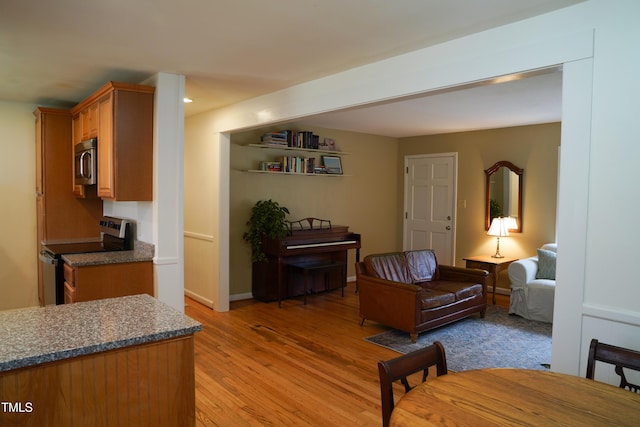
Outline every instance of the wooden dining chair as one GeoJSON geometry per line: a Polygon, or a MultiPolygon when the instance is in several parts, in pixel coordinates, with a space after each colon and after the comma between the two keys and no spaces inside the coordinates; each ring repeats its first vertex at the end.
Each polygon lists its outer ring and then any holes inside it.
{"type": "Polygon", "coordinates": [[[393,382],[400,380],[405,388],[405,393],[412,389],[407,379],[407,376],[423,370],[422,382],[426,381],[428,374],[429,367],[436,366],[436,376],[446,375],[448,371],[447,367],[445,350],[443,346],[439,341],[435,341],[432,345],[421,349],[387,361],[378,361],[378,367],[380,382],[383,426],[388,427],[391,414],[394,407],[393,382]]]}
{"type": "Polygon", "coordinates": [[[624,373],[623,368],[627,368],[633,370],[640,371],[640,351],[633,350],[602,343],[595,339],[591,340],[587,363],[586,378],[590,379],[594,379],[595,367],[595,362],[599,361],[615,365],[615,373],[621,377],[620,388],[625,388],[636,393],[640,393],[640,386],[632,383],[628,382],[624,373]]]}

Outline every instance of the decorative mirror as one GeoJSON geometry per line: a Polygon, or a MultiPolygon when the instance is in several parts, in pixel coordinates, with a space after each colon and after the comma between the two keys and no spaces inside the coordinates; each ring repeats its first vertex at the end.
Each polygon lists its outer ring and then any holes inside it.
{"type": "Polygon", "coordinates": [[[522,215],[523,169],[519,168],[510,162],[506,161],[499,161],[485,171],[486,177],[486,200],[485,229],[488,230],[494,217],[511,217],[516,219],[517,228],[508,230],[511,232],[522,232],[522,215]]]}

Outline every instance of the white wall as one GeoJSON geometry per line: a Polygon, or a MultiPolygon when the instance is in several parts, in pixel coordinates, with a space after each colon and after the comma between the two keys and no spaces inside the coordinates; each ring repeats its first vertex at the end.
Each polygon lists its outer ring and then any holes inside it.
{"type": "Polygon", "coordinates": [[[184,135],[184,76],[163,73],[159,73],[143,83],[155,87],[154,106],[154,154],[153,177],[153,202],[104,202],[104,214],[134,219],[137,226],[137,240],[155,244],[154,269],[156,297],[161,301],[179,310],[184,312],[184,268],[183,229],[184,225],[183,212],[183,187],[184,165],[183,159],[184,135]]]}
{"type": "Polygon", "coordinates": [[[219,168],[215,166],[221,157],[218,153],[219,145],[215,140],[216,133],[210,131],[208,121],[202,119],[201,115],[194,118],[188,118],[185,123],[185,166],[185,195],[184,199],[185,213],[184,243],[185,247],[185,294],[210,307],[222,312],[217,294],[221,293],[218,279],[220,268],[219,245],[222,236],[218,233],[219,191],[222,187],[219,181],[219,168]]]}
{"type": "MultiPolygon", "coordinates": [[[[558,286],[555,313],[552,370],[584,375],[584,345],[592,336],[617,344],[640,348],[640,343],[629,339],[628,328],[633,329],[635,338],[640,336],[640,294],[631,257],[639,236],[631,217],[640,209],[633,162],[638,156],[639,145],[634,143],[637,130],[640,96],[637,77],[640,67],[636,43],[640,35],[634,18],[640,17],[640,2],[594,0],[542,16],[459,39],[304,84],[202,115],[198,120],[208,122],[209,138],[216,138],[216,134],[366,103],[458,85],[503,75],[562,64],[566,64],[563,115],[563,151],[560,171],[558,286]],[[612,216],[622,219],[612,230],[608,225],[612,216]],[[593,109],[574,101],[589,101],[593,92],[593,109]],[[578,195],[577,203],[573,203],[574,190],[578,195]]],[[[228,214],[228,206],[221,205],[221,223],[228,214]]],[[[229,257],[220,246],[220,264],[229,257]]]]}
{"type": "Polygon", "coordinates": [[[37,281],[37,247],[36,224],[35,171],[35,120],[33,113],[35,105],[30,104],[0,101],[0,189],[0,198],[3,202],[0,217],[0,294],[0,310],[38,306],[37,281]]]}
{"type": "MultiPolygon", "coordinates": [[[[591,338],[626,347],[640,349],[640,281],[636,279],[635,256],[640,235],[638,228],[633,226],[637,220],[640,204],[637,173],[640,145],[638,141],[640,106],[640,56],[638,46],[640,31],[637,20],[640,15],[640,2],[628,0],[624,1],[596,1],[593,7],[596,30],[594,44],[591,144],[588,181],[589,187],[586,221],[586,240],[584,255],[584,303],[582,307],[581,341],[582,355],[580,374],[586,370],[586,352],[591,338]]],[[[563,333],[559,338],[568,337],[581,331],[577,329],[563,333]]],[[[572,298],[571,289],[566,289],[565,299],[572,298]]],[[[559,353],[566,349],[558,347],[559,353]]]]}
{"type": "Polygon", "coordinates": [[[184,76],[160,73],[156,77],[156,83],[154,129],[154,155],[153,233],[156,246],[155,259],[156,295],[158,299],[184,312],[184,242],[183,238],[184,220],[183,208],[184,186],[184,90],[185,80],[184,76]]]}

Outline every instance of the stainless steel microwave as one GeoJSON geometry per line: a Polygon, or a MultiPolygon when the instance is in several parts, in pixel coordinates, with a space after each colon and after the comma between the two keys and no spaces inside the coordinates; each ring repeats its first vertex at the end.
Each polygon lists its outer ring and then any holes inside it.
{"type": "Polygon", "coordinates": [[[75,144],[74,157],[75,185],[92,185],[97,183],[97,137],[75,144]]]}

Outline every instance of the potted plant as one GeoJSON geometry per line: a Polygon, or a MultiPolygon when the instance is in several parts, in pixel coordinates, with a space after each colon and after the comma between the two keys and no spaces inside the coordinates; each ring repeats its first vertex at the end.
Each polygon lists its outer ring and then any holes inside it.
{"type": "Polygon", "coordinates": [[[250,218],[247,222],[249,230],[243,234],[243,240],[247,241],[251,246],[252,252],[252,261],[257,262],[266,260],[267,258],[263,250],[263,241],[266,237],[276,239],[286,236],[289,230],[287,221],[285,220],[286,214],[289,214],[289,210],[285,207],[281,206],[276,202],[270,199],[265,201],[263,200],[257,202],[252,209],[250,218]]]}

